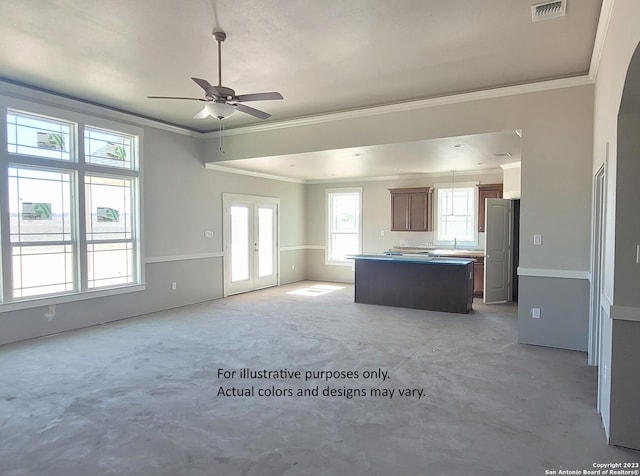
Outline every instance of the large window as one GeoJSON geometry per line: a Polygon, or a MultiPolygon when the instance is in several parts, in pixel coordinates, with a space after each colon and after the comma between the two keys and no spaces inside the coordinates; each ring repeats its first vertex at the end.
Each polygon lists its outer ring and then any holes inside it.
{"type": "Polygon", "coordinates": [[[441,243],[460,243],[464,245],[477,244],[476,205],[476,186],[465,184],[451,188],[437,187],[436,212],[436,242],[441,243]]]}
{"type": "Polygon", "coordinates": [[[361,202],[362,192],[361,188],[351,188],[347,189],[327,189],[327,235],[326,258],[327,263],[342,264],[352,264],[347,259],[347,255],[359,253],[361,249],[362,235],[361,211],[362,207],[361,202]]]}
{"type": "Polygon", "coordinates": [[[2,248],[2,303],[20,302],[24,300],[134,285],[141,283],[138,183],[139,177],[138,129],[122,126],[122,131],[113,123],[113,129],[93,126],[90,119],[76,120],[47,116],[15,109],[2,109],[6,114],[6,141],[1,154],[3,180],[8,184],[7,201],[0,208],[2,248]]]}

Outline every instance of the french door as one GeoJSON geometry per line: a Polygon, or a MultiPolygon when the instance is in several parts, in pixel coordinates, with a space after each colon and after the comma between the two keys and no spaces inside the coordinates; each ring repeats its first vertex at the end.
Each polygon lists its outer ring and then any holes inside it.
{"type": "Polygon", "coordinates": [[[275,198],[232,194],[224,193],[223,198],[224,215],[223,220],[224,246],[224,296],[277,285],[278,281],[278,215],[279,199],[275,198]]]}

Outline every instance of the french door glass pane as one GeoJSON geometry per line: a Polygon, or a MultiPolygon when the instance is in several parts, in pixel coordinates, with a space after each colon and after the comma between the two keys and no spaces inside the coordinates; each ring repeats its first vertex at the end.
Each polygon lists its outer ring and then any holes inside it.
{"type": "Polygon", "coordinates": [[[230,206],[231,226],[231,261],[232,265],[231,274],[231,281],[234,282],[249,279],[249,209],[245,206],[230,206]]]}
{"type": "Polygon", "coordinates": [[[273,274],[273,211],[271,208],[258,208],[258,251],[259,256],[258,263],[258,276],[261,277],[268,276],[273,274]]]}

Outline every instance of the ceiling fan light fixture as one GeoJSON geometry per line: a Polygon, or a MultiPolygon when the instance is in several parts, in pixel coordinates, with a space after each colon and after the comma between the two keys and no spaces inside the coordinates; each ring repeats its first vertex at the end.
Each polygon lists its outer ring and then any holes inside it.
{"type": "Polygon", "coordinates": [[[218,118],[220,120],[227,118],[233,114],[236,109],[232,106],[224,102],[219,102],[215,101],[210,103],[205,106],[211,116],[218,118]]]}

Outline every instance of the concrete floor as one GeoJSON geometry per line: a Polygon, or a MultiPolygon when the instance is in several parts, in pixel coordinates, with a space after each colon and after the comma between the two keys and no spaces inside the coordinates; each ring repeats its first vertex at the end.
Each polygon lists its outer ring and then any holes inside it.
{"type": "Polygon", "coordinates": [[[233,297],[0,348],[0,473],[4,476],[191,475],[544,475],[546,470],[592,469],[592,463],[639,462],[640,453],[608,446],[596,410],[596,369],[588,367],[583,353],[516,344],[516,310],[513,305],[474,305],[474,314],[460,315],[354,304],[352,285],[322,295],[323,287],[304,295],[290,292],[321,283],[305,282],[233,297]],[[290,378],[241,380],[219,378],[218,369],[344,370],[358,372],[358,378],[325,381],[290,378]],[[262,389],[319,390],[320,396],[220,396],[220,389],[247,388],[262,389]],[[369,395],[351,398],[321,396],[327,386],[340,390],[359,388],[369,395]],[[381,369],[390,374],[387,380],[364,378],[364,372],[381,369]],[[400,389],[424,390],[423,398],[399,396],[400,389]],[[393,396],[369,396],[372,389],[395,392],[393,396]]]}

